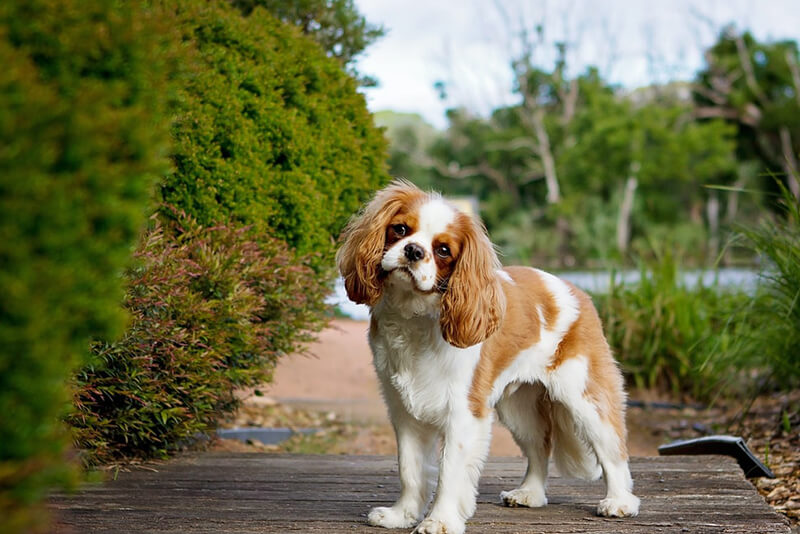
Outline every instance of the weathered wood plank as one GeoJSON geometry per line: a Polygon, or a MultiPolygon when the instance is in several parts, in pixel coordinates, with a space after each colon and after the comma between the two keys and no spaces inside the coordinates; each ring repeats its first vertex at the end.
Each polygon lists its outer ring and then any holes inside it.
{"type": "MultiPolygon", "coordinates": [[[[395,459],[384,457],[267,455],[247,454],[206,454],[186,457],[154,467],[158,472],[140,471],[120,474],[118,480],[86,488],[76,495],[53,495],[50,506],[58,520],[57,533],[207,533],[280,532],[373,533],[383,532],[365,524],[366,512],[373,506],[390,504],[400,491],[395,459]]],[[[514,533],[519,532],[615,532],[626,533],[681,532],[789,532],[787,524],[767,506],[731,459],[716,457],[662,457],[631,460],[637,495],[643,500],[640,517],[620,520],[595,517],[594,508],[604,492],[602,481],[588,482],[553,476],[548,483],[549,506],[539,509],[508,509],[499,504],[498,492],[514,487],[524,473],[524,460],[516,458],[490,459],[481,480],[478,510],[468,526],[468,532],[514,533]]]]}

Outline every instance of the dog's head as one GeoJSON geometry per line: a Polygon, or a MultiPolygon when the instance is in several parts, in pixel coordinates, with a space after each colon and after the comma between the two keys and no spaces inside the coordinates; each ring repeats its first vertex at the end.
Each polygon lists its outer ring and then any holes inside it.
{"type": "Polygon", "coordinates": [[[342,236],[343,243],[337,254],[337,264],[351,300],[373,306],[381,299],[387,279],[398,284],[406,284],[411,291],[440,296],[440,324],[444,339],[456,347],[466,347],[481,342],[495,331],[501,322],[505,307],[505,300],[497,273],[500,263],[483,227],[436,194],[426,193],[407,182],[397,181],[381,191],[350,221],[342,236]]]}

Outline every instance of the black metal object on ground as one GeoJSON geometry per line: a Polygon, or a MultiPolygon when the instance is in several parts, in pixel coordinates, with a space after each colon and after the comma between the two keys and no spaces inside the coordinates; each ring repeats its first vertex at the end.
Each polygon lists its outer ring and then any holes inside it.
{"type": "Polygon", "coordinates": [[[297,434],[312,434],[318,430],[311,428],[295,429],[283,428],[241,427],[230,429],[217,429],[216,433],[219,437],[227,439],[234,439],[245,442],[252,441],[258,441],[265,444],[277,444],[282,442],[297,434]]]}
{"type": "Polygon", "coordinates": [[[771,470],[755,457],[741,437],[722,435],[718,435],[677,441],[659,447],[658,451],[660,455],[708,455],[713,454],[730,456],[736,459],[746,477],[751,478],[759,477],[776,478],[771,470]]]}

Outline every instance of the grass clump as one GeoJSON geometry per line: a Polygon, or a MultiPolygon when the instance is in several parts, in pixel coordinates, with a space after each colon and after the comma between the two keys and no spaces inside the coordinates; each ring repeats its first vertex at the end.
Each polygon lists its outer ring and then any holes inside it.
{"type": "Polygon", "coordinates": [[[76,375],[75,409],[68,419],[76,431],[76,444],[83,450],[87,464],[106,463],[132,457],[162,457],[197,435],[214,428],[219,418],[237,406],[234,389],[257,384],[269,379],[277,358],[284,353],[300,350],[313,331],[322,327],[325,291],[315,291],[314,273],[278,239],[258,244],[248,237],[248,229],[230,226],[202,227],[190,217],[178,214],[173,228],[165,228],[159,223],[146,235],[136,255],[137,265],[127,273],[125,307],[133,319],[123,338],[117,341],[101,340],[92,344],[93,362],[76,375]]]}
{"type": "Polygon", "coordinates": [[[637,388],[649,388],[702,400],[712,400],[719,395],[753,395],[772,390],[788,391],[800,386],[800,368],[797,364],[797,351],[800,346],[800,201],[779,183],[781,215],[752,228],[740,228],[740,240],[761,258],[763,266],[756,289],[748,293],[738,288],[724,288],[699,282],[691,287],[685,282],[678,258],[667,251],[640,265],[640,282],[625,284],[612,282],[609,293],[594,296],[610,342],[630,383],[637,388]]]}
{"type": "Polygon", "coordinates": [[[608,294],[599,294],[594,297],[603,322],[608,340],[623,368],[629,383],[636,388],[649,388],[677,395],[687,395],[697,399],[708,399],[719,384],[730,379],[728,362],[724,355],[731,350],[738,350],[738,337],[747,326],[732,320],[731,312],[747,304],[748,296],[742,293],[726,291],[715,284],[705,285],[701,278],[693,287],[687,283],[676,256],[668,250],[649,261],[640,263],[640,281],[628,284],[612,281],[608,294]]]}
{"type": "Polygon", "coordinates": [[[763,261],[759,290],[747,311],[753,327],[743,351],[745,357],[757,358],[763,373],[763,387],[790,389],[800,387],[800,366],[797,361],[800,348],[800,201],[778,180],[780,216],[752,228],[742,228],[740,232],[745,244],[755,251],[763,261]]]}

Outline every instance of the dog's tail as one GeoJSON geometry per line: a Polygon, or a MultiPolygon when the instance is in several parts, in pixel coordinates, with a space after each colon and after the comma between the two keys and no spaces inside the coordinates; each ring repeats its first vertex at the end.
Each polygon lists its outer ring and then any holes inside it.
{"type": "Polygon", "coordinates": [[[569,476],[589,480],[596,480],[601,476],[602,470],[595,453],[576,426],[573,417],[564,406],[559,403],[553,403],[552,432],[553,445],[552,454],[559,472],[563,476],[569,476]]]}

